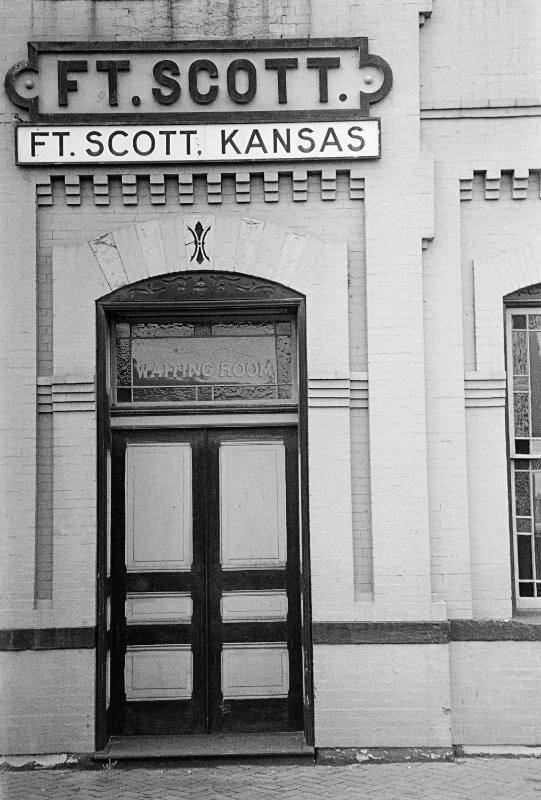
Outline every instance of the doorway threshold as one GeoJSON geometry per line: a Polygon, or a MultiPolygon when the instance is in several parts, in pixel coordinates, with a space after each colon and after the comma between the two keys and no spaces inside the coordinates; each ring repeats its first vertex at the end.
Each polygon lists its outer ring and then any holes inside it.
{"type": "Polygon", "coordinates": [[[314,759],[314,748],[306,744],[304,732],[277,732],[275,733],[238,733],[186,735],[116,736],[112,736],[104,749],[95,753],[93,757],[95,761],[128,760],[171,759],[266,758],[293,758],[314,759]]]}

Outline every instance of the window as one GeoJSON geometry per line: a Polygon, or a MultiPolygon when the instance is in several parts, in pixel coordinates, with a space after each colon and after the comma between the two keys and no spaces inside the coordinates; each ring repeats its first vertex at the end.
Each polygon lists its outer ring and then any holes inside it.
{"type": "Polygon", "coordinates": [[[116,395],[116,403],[121,405],[162,404],[211,404],[238,403],[251,405],[263,402],[279,405],[296,402],[297,396],[295,323],[292,315],[274,314],[256,319],[242,316],[204,317],[160,317],[116,320],[113,326],[113,385],[116,395]]]}
{"type": "Polygon", "coordinates": [[[507,310],[507,362],[509,413],[513,539],[517,604],[523,608],[540,606],[541,596],[541,307],[528,307],[507,310]]]}

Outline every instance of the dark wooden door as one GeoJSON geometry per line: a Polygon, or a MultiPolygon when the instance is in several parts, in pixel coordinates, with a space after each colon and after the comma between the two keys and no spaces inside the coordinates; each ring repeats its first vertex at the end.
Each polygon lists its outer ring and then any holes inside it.
{"type": "Polygon", "coordinates": [[[115,734],[158,734],[302,729],[302,677],[298,508],[298,460],[296,430],[289,428],[117,432],[113,436],[111,540],[111,732],[115,734]]]}

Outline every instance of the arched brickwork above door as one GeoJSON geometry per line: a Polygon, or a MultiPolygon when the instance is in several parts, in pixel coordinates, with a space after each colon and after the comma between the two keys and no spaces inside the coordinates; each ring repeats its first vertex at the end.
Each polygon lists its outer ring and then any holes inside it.
{"type": "Polygon", "coordinates": [[[331,263],[341,256],[345,257],[345,248],[334,245],[332,254],[326,252],[325,243],[311,235],[265,221],[231,215],[165,213],[147,221],[130,224],[105,232],[91,239],[89,245],[101,274],[111,291],[147,278],[169,273],[199,270],[237,272],[268,279],[288,286],[305,294],[322,257],[331,263]]]}

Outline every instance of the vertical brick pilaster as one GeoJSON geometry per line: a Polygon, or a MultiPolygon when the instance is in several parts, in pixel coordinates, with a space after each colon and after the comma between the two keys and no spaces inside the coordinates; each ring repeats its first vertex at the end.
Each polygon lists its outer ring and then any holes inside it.
{"type": "MultiPolygon", "coordinates": [[[[412,194],[409,200],[393,207],[392,236],[388,236],[389,216],[389,200],[395,188],[392,165],[387,164],[385,170],[372,174],[366,184],[367,330],[368,356],[370,458],[374,593],[376,603],[399,606],[404,618],[416,614],[427,615],[431,602],[430,555],[427,468],[421,229],[414,213],[416,184],[414,174],[410,175],[412,194]]],[[[405,166],[401,164],[402,180],[408,185],[404,172],[405,166]]]]}

